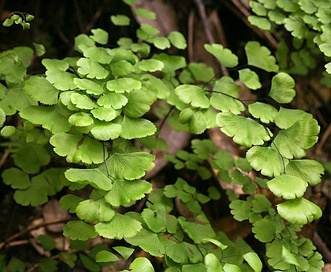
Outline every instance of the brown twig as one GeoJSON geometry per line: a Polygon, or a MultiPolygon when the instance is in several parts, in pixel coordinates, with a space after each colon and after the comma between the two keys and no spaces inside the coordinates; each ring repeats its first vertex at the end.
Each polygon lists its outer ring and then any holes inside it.
{"type": "Polygon", "coordinates": [[[3,242],[0,243],[0,249],[1,249],[10,242],[21,236],[22,236],[30,232],[35,229],[37,229],[41,227],[46,227],[44,226],[51,225],[66,222],[70,219],[60,219],[58,220],[54,220],[42,223],[43,224],[37,224],[39,225],[32,226],[14,234],[8,238],[3,242]]]}

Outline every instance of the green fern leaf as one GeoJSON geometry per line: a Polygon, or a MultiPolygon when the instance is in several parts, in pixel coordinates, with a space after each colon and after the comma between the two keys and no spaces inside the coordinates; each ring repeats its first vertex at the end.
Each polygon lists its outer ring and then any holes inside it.
{"type": "Polygon", "coordinates": [[[151,184],[143,180],[126,181],[122,180],[116,180],[113,185],[112,190],[108,192],[105,196],[105,200],[113,206],[115,207],[124,206],[130,206],[135,201],[143,198],[147,194],[151,192],[152,188],[151,184]]]}
{"type": "Polygon", "coordinates": [[[80,184],[85,185],[89,184],[95,188],[106,191],[110,190],[112,187],[112,181],[98,169],[97,168],[93,169],[81,169],[69,168],[65,173],[66,178],[70,181],[80,183],[80,184]]]}
{"type": "Polygon", "coordinates": [[[116,93],[120,93],[129,92],[133,90],[139,90],[141,87],[141,82],[137,80],[130,78],[119,78],[117,79],[111,80],[107,82],[107,89],[116,93]]]}
{"type": "Polygon", "coordinates": [[[280,216],[289,222],[293,224],[296,224],[303,225],[313,221],[314,220],[319,218],[322,216],[322,212],[320,208],[315,204],[306,199],[302,198],[294,198],[296,199],[288,200],[288,201],[277,204],[277,210],[280,216]]]}
{"type": "Polygon", "coordinates": [[[90,113],[82,112],[78,112],[71,115],[68,120],[71,125],[78,127],[83,127],[91,125],[94,123],[94,120],[91,114],[90,113]]]}
{"type": "Polygon", "coordinates": [[[280,72],[272,78],[271,88],[269,94],[269,96],[279,103],[290,103],[295,95],[296,93],[294,89],[295,84],[294,80],[291,76],[286,73],[282,72],[280,72]]]}
{"type": "Polygon", "coordinates": [[[122,131],[122,129],[121,125],[115,123],[105,122],[95,122],[95,123],[92,129],[91,128],[91,132],[95,139],[105,141],[117,139],[120,135],[122,131]]]}
{"type": "Polygon", "coordinates": [[[259,102],[257,102],[250,104],[248,107],[249,112],[251,113],[253,117],[258,118],[262,121],[261,122],[268,124],[268,123],[273,122],[277,113],[278,113],[277,109],[272,106],[271,105],[259,102]]]}
{"type": "Polygon", "coordinates": [[[244,146],[249,147],[253,145],[262,145],[266,141],[270,141],[271,132],[268,133],[265,127],[250,118],[246,118],[241,116],[238,116],[232,113],[228,112],[219,113],[216,118],[216,122],[221,128],[222,132],[231,137],[233,137],[234,142],[244,146]]]}
{"type": "Polygon", "coordinates": [[[104,30],[99,28],[95,29],[92,29],[91,31],[93,35],[90,36],[94,41],[100,44],[104,45],[108,43],[108,38],[109,34],[104,30]]]}
{"type": "Polygon", "coordinates": [[[261,83],[260,83],[258,75],[253,71],[247,68],[239,70],[239,77],[240,81],[244,83],[247,87],[253,90],[254,90],[258,89],[262,87],[261,83]]]}
{"type": "Polygon", "coordinates": [[[276,115],[274,119],[275,124],[280,128],[282,129],[286,129],[293,125],[294,123],[304,117],[308,117],[308,116],[312,117],[312,115],[303,111],[304,110],[292,109],[288,109],[281,107],[280,107],[279,111],[276,115]]]}
{"type": "Polygon", "coordinates": [[[127,104],[128,100],[125,96],[119,93],[105,93],[97,100],[97,104],[103,107],[107,108],[120,109],[127,104]]]}
{"type": "Polygon", "coordinates": [[[178,96],[180,100],[187,104],[191,104],[194,107],[205,108],[209,108],[210,104],[209,100],[206,95],[206,91],[202,88],[196,85],[183,84],[185,85],[183,85],[178,86],[175,90],[175,91],[178,96]]]}
{"type": "Polygon", "coordinates": [[[105,79],[109,74],[109,72],[101,65],[95,61],[91,59],[87,58],[80,58],[77,62],[77,64],[79,67],[77,71],[82,75],[87,76],[87,78],[92,79],[94,78],[99,79],[105,79]]]}
{"type": "Polygon", "coordinates": [[[43,107],[37,106],[32,106],[22,109],[19,113],[21,117],[27,120],[36,125],[40,125],[44,128],[47,129],[53,133],[61,133],[69,131],[71,127],[70,123],[68,121],[68,117],[56,106],[43,107]]]}
{"type": "Polygon", "coordinates": [[[144,138],[144,137],[154,135],[157,129],[156,128],[154,124],[150,121],[146,119],[142,118],[131,118],[125,115],[121,124],[122,128],[122,131],[120,136],[124,138],[125,139],[144,138]]]}
{"type": "Polygon", "coordinates": [[[204,47],[207,51],[213,55],[221,64],[223,66],[227,67],[232,68],[238,65],[238,57],[231,52],[232,51],[228,49],[219,44],[215,44],[209,45],[210,44],[205,44],[204,47]]]}
{"type": "MultiPolygon", "coordinates": [[[[140,178],[145,175],[146,171],[151,170],[154,166],[153,160],[156,159],[154,155],[144,152],[133,152],[124,154],[118,153],[113,153],[106,161],[110,174],[117,179],[123,180],[124,179],[128,180],[132,180],[140,178]]],[[[105,170],[103,166],[100,167],[105,170]]]]}
{"type": "Polygon", "coordinates": [[[145,251],[149,253],[153,256],[159,257],[163,257],[165,252],[165,249],[163,245],[160,240],[158,235],[143,228],[134,236],[125,238],[126,242],[127,242],[133,245],[138,246],[145,251]]]}
{"type": "Polygon", "coordinates": [[[43,77],[37,76],[32,76],[27,80],[25,81],[24,90],[26,92],[35,100],[47,105],[52,105],[57,104],[59,91],[52,86],[50,82],[43,77]]]}
{"type": "Polygon", "coordinates": [[[269,72],[277,72],[279,68],[277,64],[276,63],[276,59],[272,56],[270,51],[267,47],[263,46],[261,46],[259,42],[253,41],[248,41],[245,47],[245,51],[247,56],[248,62],[248,64],[262,69],[269,72]]]}
{"type": "Polygon", "coordinates": [[[95,82],[91,80],[87,79],[74,78],[73,82],[74,82],[79,89],[87,91],[85,92],[92,95],[100,95],[104,92],[104,88],[102,86],[95,82]]]}
{"type": "Polygon", "coordinates": [[[307,159],[303,159],[301,160],[290,160],[288,164],[286,166],[286,173],[289,175],[295,176],[299,178],[300,178],[306,182],[311,186],[314,186],[318,184],[321,180],[321,175],[323,175],[324,171],[324,167],[319,162],[312,160],[307,159]]]}
{"type": "Polygon", "coordinates": [[[306,155],[304,150],[312,147],[316,143],[318,139],[319,127],[317,121],[309,116],[302,118],[294,123],[293,125],[286,129],[279,132],[275,138],[274,143],[277,147],[282,156],[289,159],[296,158],[300,158],[306,155]]]}
{"type": "Polygon", "coordinates": [[[269,189],[277,196],[287,199],[294,199],[302,196],[305,192],[308,185],[305,181],[298,177],[287,174],[283,174],[283,175],[278,176],[271,180],[267,183],[269,189]]]}
{"type": "Polygon", "coordinates": [[[50,142],[54,147],[54,151],[60,156],[64,156],[68,162],[78,163],[79,162],[90,164],[94,163],[95,164],[102,163],[104,160],[103,151],[104,149],[102,143],[96,141],[88,137],[84,137],[81,135],[77,135],[65,133],[59,133],[51,136],[50,142]]]}
{"type": "Polygon", "coordinates": [[[278,176],[282,173],[284,172],[285,163],[279,153],[275,148],[269,147],[254,146],[247,151],[246,156],[246,157],[250,164],[255,170],[260,171],[263,175],[271,177],[274,176],[278,176]]]}
{"type": "Polygon", "coordinates": [[[109,204],[102,198],[98,200],[94,200],[90,199],[80,202],[76,208],[76,213],[78,217],[86,222],[108,222],[112,220],[115,215],[115,212],[109,204]]]}
{"type": "Polygon", "coordinates": [[[70,221],[64,226],[63,231],[64,236],[68,237],[72,240],[80,240],[85,241],[89,239],[95,238],[97,235],[97,233],[94,229],[93,225],[90,225],[81,221],[70,221]]]}
{"type": "Polygon", "coordinates": [[[134,236],[142,229],[141,223],[135,219],[134,219],[129,216],[124,214],[124,215],[117,213],[116,213],[112,220],[109,222],[101,222],[96,224],[94,228],[97,233],[101,236],[105,238],[112,239],[118,239],[118,240],[134,236]]]}

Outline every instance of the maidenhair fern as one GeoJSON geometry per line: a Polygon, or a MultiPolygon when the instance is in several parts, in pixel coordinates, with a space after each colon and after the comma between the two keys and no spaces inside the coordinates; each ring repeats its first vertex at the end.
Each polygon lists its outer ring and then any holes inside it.
{"type": "Polygon", "coordinates": [[[330,40],[331,42],[330,23],[330,13],[329,9],[331,4],[331,0],[316,0],[318,1],[306,0],[285,1],[277,0],[258,0],[256,1],[250,1],[250,6],[255,14],[247,18],[253,24],[264,30],[273,31],[279,26],[284,26],[285,29],[292,34],[293,38],[292,45],[288,45],[283,41],[280,42],[277,55],[281,68],[291,73],[303,74],[307,74],[309,70],[317,67],[316,56],[321,52],[325,55],[325,67],[327,72],[331,74],[331,64],[330,59],[331,55],[330,40]],[[290,50],[288,46],[293,46],[295,50],[290,50]],[[286,60],[289,53],[290,63],[286,60]]]}
{"type": "MultiPolygon", "coordinates": [[[[166,37],[156,36],[160,31],[144,23],[137,29],[138,44],[127,38],[120,38],[117,48],[107,48],[108,34],[104,29],[93,29],[90,35],[82,34],[75,38],[75,49],[80,56],[61,59],[42,59],[46,74],[28,76],[26,70],[33,54],[31,48],[19,47],[0,54],[0,72],[2,82],[0,86],[0,125],[4,126],[6,117],[17,113],[23,124],[16,129],[8,126],[2,128],[1,135],[12,143],[11,153],[15,166],[2,171],[3,182],[15,189],[14,198],[19,204],[37,206],[47,202],[48,198],[66,187],[73,191],[88,187],[92,189],[86,199],[69,193],[60,199],[61,208],[77,215],[77,219],[66,223],[63,233],[73,241],[85,241],[99,236],[107,239],[122,240],[129,246],[100,247],[78,255],[84,265],[92,269],[121,260],[128,261],[131,271],[154,271],[151,261],[142,257],[129,261],[134,245],[153,256],[162,258],[165,271],[262,271],[263,264],[259,257],[241,237],[233,242],[224,233],[215,231],[203,211],[202,205],[221,196],[215,187],[209,187],[205,196],[182,177],[162,188],[153,190],[152,184],[144,179],[146,172],[154,168],[155,156],[136,146],[135,141],[150,149],[167,150],[167,144],[158,137],[158,127],[146,115],[156,100],[161,100],[174,109],[168,121],[174,129],[188,131],[194,134],[203,134],[207,129],[218,127],[236,143],[248,149],[244,157],[235,159],[224,150],[218,150],[212,141],[193,139],[190,150],[180,150],[174,155],[164,156],[179,169],[185,168],[198,173],[203,180],[211,177],[210,165],[224,182],[240,184],[244,192],[250,195],[243,201],[229,191],[231,213],[237,221],[250,220],[255,238],[266,245],[266,265],[271,269],[279,271],[318,271],[322,266],[321,256],[309,239],[299,239],[296,234],[302,226],[322,216],[321,209],[303,196],[308,186],[319,184],[324,170],[320,163],[304,158],[307,150],[318,141],[319,127],[312,115],[300,110],[285,108],[295,96],[294,79],[281,69],[268,48],[255,41],[248,42],[245,47],[248,65],[257,69],[238,68],[238,57],[228,49],[218,44],[204,46],[224,67],[238,69],[240,80],[248,87],[257,91],[262,87],[258,74],[259,69],[273,74],[267,101],[273,101],[272,105],[266,102],[245,103],[239,99],[240,86],[229,76],[216,78],[213,69],[202,63],[187,63],[183,57],[162,53],[151,55],[151,48],[164,49],[173,46],[179,49],[187,47],[182,33],[172,32],[166,37]],[[174,199],[178,200],[192,213],[192,219],[174,215],[174,199]],[[266,188],[283,200],[275,206],[262,194],[257,193],[257,186],[266,188]],[[129,208],[145,197],[146,204],[140,213],[129,208]],[[66,160],[66,167],[53,168],[50,164],[53,158],[66,160]],[[262,175],[253,180],[249,173],[253,170],[262,175]]],[[[272,1],[251,2],[255,12],[262,16],[282,16],[268,13],[266,9],[278,11],[272,1]]],[[[290,12],[299,12],[296,3],[277,1],[278,8],[290,12]]],[[[129,18],[122,14],[110,18],[115,25],[129,25],[129,18]]],[[[324,22],[323,10],[316,7],[312,12],[320,19],[318,30],[323,30],[324,22]]],[[[137,16],[154,18],[154,13],[137,9],[137,16]]],[[[323,31],[317,44],[323,49],[323,31]]],[[[260,19],[252,17],[250,21],[260,23],[260,19]]],[[[283,20],[288,29],[293,23],[283,20]]],[[[72,265],[74,260],[65,262],[72,265]]],[[[123,1],[129,4],[135,1],[123,1]]]]}

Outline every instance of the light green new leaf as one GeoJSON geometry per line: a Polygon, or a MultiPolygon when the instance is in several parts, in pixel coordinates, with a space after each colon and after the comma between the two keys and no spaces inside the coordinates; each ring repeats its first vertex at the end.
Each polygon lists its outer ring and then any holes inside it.
{"type": "Polygon", "coordinates": [[[273,176],[278,176],[282,173],[284,172],[285,163],[279,153],[275,148],[269,147],[254,146],[247,151],[246,156],[247,159],[252,167],[257,171],[261,171],[262,174],[266,176],[272,177],[273,176]]]}
{"type": "Polygon", "coordinates": [[[126,76],[132,72],[134,68],[132,64],[129,61],[125,60],[118,60],[120,61],[112,62],[110,66],[111,68],[112,74],[115,78],[119,77],[123,77],[126,76]]]}
{"type": "Polygon", "coordinates": [[[4,124],[6,120],[6,115],[5,111],[1,108],[0,109],[0,126],[1,128],[4,124]]]}
{"type": "Polygon", "coordinates": [[[172,31],[168,36],[168,38],[170,41],[176,48],[180,49],[184,49],[188,46],[187,45],[185,38],[182,33],[181,33],[177,31],[172,31]]]}
{"type": "Polygon", "coordinates": [[[63,71],[56,69],[48,70],[45,72],[47,80],[54,85],[54,87],[58,89],[59,90],[69,90],[77,88],[73,81],[76,77],[75,75],[65,71],[63,71]]]}
{"type": "Polygon", "coordinates": [[[156,233],[165,232],[166,226],[166,211],[164,206],[162,205],[155,204],[150,208],[146,208],[142,211],[141,215],[145,222],[149,228],[151,230],[156,233]]]}
{"type": "Polygon", "coordinates": [[[282,197],[285,199],[292,199],[300,197],[304,194],[308,185],[305,181],[298,177],[287,174],[283,174],[271,180],[267,183],[269,189],[277,196],[282,197]]]}
{"type": "Polygon", "coordinates": [[[275,117],[278,112],[277,109],[272,106],[271,105],[259,102],[257,102],[250,104],[248,107],[249,112],[251,113],[253,117],[258,118],[264,123],[268,124],[269,123],[274,121],[275,117]]]}
{"type": "Polygon", "coordinates": [[[91,31],[93,35],[90,36],[94,41],[100,44],[105,45],[108,43],[108,38],[109,34],[104,30],[99,28],[97,29],[92,29],[91,31]]]}
{"type": "Polygon", "coordinates": [[[290,32],[291,32],[292,36],[297,38],[302,39],[306,37],[309,31],[308,27],[305,24],[302,19],[301,19],[294,15],[295,16],[290,15],[288,18],[284,19],[284,25],[286,29],[290,32]]]}
{"type": "Polygon", "coordinates": [[[150,193],[152,189],[152,184],[142,180],[127,181],[121,180],[116,180],[113,185],[112,190],[108,192],[105,196],[105,200],[113,206],[115,207],[124,206],[130,206],[135,201],[144,198],[146,194],[150,193]]]}
{"type": "Polygon", "coordinates": [[[206,114],[206,111],[204,110],[199,110],[195,112],[192,118],[189,122],[189,131],[194,134],[200,134],[204,132],[208,127],[207,120],[208,122],[208,120],[205,114],[206,114]]]}
{"type": "Polygon", "coordinates": [[[135,250],[132,248],[130,248],[122,246],[116,246],[112,248],[117,252],[126,260],[130,257],[135,250]]]}
{"type": "Polygon", "coordinates": [[[244,83],[247,87],[253,90],[255,90],[261,88],[262,86],[259,79],[258,75],[253,71],[248,68],[243,69],[239,70],[239,77],[240,81],[244,83]]]}
{"type": "Polygon", "coordinates": [[[120,109],[127,104],[128,100],[125,96],[119,93],[105,93],[97,100],[97,104],[103,107],[107,108],[120,109]]]}
{"type": "Polygon", "coordinates": [[[96,95],[101,95],[104,91],[104,87],[95,82],[91,80],[87,79],[74,78],[73,82],[77,85],[76,86],[82,90],[87,90],[85,91],[89,94],[96,95]]]}
{"type": "Polygon", "coordinates": [[[74,126],[81,127],[92,125],[94,122],[94,120],[91,114],[90,113],[82,112],[78,112],[71,115],[68,120],[70,124],[74,126]]]}
{"type": "Polygon", "coordinates": [[[235,114],[238,114],[245,109],[243,103],[238,99],[239,95],[239,91],[241,90],[241,87],[235,83],[233,79],[227,76],[223,76],[223,77],[215,82],[212,93],[210,102],[212,106],[219,110],[223,112],[229,111],[235,114]]]}
{"type": "Polygon", "coordinates": [[[297,121],[291,126],[285,130],[281,130],[274,139],[274,143],[277,147],[282,156],[289,159],[296,158],[301,158],[306,154],[304,150],[310,148],[317,142],[318,138],[319,131],[320,129],[316,120],[309,116],[307,116],[302,118],[297,121]]]}
{"type": "MultiPolygon", "coordinates": [[[[1,136],[6,138],[7,136],[8,138],[12,136],[16,133],[16,127],[12,126],[5,126],[0,130],[0,134],[1,136]]],[[[1,118],[1,117],[0,115],[0,120],[1,118]]],[[[1,123],[0,126],[1,128],[1,123]]],[[[0,114],[1,115],[1,111],[0,114]]]]}
{"type": "Polygon", "coordinates": [[[205,44],[204,47],[205,49],[215,57],[216,57],[221,64],[223,66],[231,68],[236,67],[234,66],[238,65],[238,57],[234,54],[228,49],[219,44],[215,44],[209,45],[210,44],[205,44]]]}
{"type": "Polygon", "coordinates": [[[145,251],[149,253],[153,256],[159,257],[163,257],[164,255],[165,250],[163,245],[160,241],[159,237],[154,233],[142,228],[135,236],[131,237],[127,237],[125,238],[126,242],[127,242],[135,246],[138,246],[145,251]]]}
{"type": "Polygon", "coordinates": [[[101,199],[97,200],[88,199],[79,203],[75,211],[78,217],[86,222],[108,222],[113,219],[115,215],[115,211],[112,209],[111,205],[106,202],[102,197],[101,199]]]}
{"type": "Polygon", "coordinates": [[[118,15],[114,15],[110,17],[111,21],[114,25],[121,26],[129,26],[130,24],[130,18],[128,16],[119,14],[118,15]]]}
{"type": "Polygon", "coordinates": [[[268,133],[265,127],[253,120],[253,119],[235,115],[235,114],[228,112],[219,113],[216,118],[216,122],[218,126],[220,126],[222,131],[227,135],[233,138],[234,142],[244,146],[249,147],[253,145],[262,145],[266,141],[270,141],[271,132],[268,133]]]}
{"type": "Polygon", "coordinates": [[[130,271],[135,272],[142,272],[140,271],[149,272],[153,272],[155,271],[150,261],[146,258],[142,257],[137,257],[139,258],[134,259],[130,266],[130,271]]]}
{"type": "Polygon", "coordinates": [[[319,218],[322,216],[322,212],[320,208],[315,204],[304,198],[295,198],[297,199],[288,200],[288,201],[277,204],[277,210],[281,217],[293,224],[298,224],[303,225],[313,221],[314,220],[319,218]]]}
{"type": "Polygon", "coordinates": [[[210,103],[208,97],[206,96],[206,92],[202,87],[195,85],[183,84],[185,85],[180,85],[176,87],[175,92],[181,101],[182,101],[187,104],[191,104],[193,107],[206,108],[210,107],[210,103]]]}
{"type": "Polygon", "coordinates": [[[112,187],[112,182],[109,177],[103,174],[100,170],[96,168],[92,169],[82,169],[70,168],[65,172],[65,176],[68,180],[72,182],[76,182],[84,185],[85,184],[90,184],[95,188],[106,191],[110,190],[112,187]]]}
{"type": "Polygon", "coordinates": [[[220,149],[214,157],[212,163],[213,163],[213,167],[220,170],[220,169],[225,170],[229,170],[235,165],[234,162],[233,156],[226,151],[221,149],[220,149]]]}
{"type": "Polygon", "coordinates": [[[120,79],[111,80],[107,82],[107,89],[116,93],[120,93],[129,92],[136,89],[137,90],[139,90],[141,87],[141,82],[137,80],[130,78],[118,78],[120,79]]]}
{"type": "Polygon", "coordinates": [[[138,68],[144,71],[153,72],[157,71],[161,71],[164,67],[164,63],[158,60],[152,59],[145,59],[147,60],[143,60],[138,63],[138,68]]]}
{"type": "Polygon", "coordinates": [[[130,117],[135,118],[141,117],[150,110],[150,106],[151,106],[153,102],[155,102],[157,98],[156,94],[150,91],[151,90],[139,89],[141,90],[136,90],[131,92],[127,95],[128,103],[124,106],[123,111],[125,115],[126,116],[130,117]]]}
{"type": "Polygon", "coordinates": [[[48,129],[53,133],[61,133],[69,131],[71,127],[70,123],[68,121],[68,117],[61,113],[60,109],[56,106],[43,107],[37,106],[32,106],[22,109],[19,113],[21,117],[27,120],[36,125],[41,125],[44,129],[48,129]]]}
{"type": "Polygon", "coordinates": [[[164,53],[160,53],[162,54],[155,55],[151,58],[162,61],[164,65],[162,72],[166,74],[172,74],[177,70],[186,66],[186,61],[184,57],[180,56],[173,55],[169,55],[164,53]]]}
{"type": "Polygon", "coordinates": [[[5,169],[1,175],[3,180],[4,184],[9,185],[14,189],[26,189],[30,187],[31,185],[31,183],[28,174],[17,168],[11,167],[12,168],[5,169]]]}
{"type": "Polygon", "coordinates": [[[255,272],[259,272],[262,271],[263,265],[258,255],[254,252],[248,252],[243,255],[244,260],[246,261],[255,272]]]}
{"type": "Polygon", "coordinates": [[[139,17],[149,20],[155,20],[156,18],[156,14],[153,12],[149,10],[142,8],[137,8],[135,11],[136,15],[139,17]]]}
{"type": "Polygon", "coordinates": [[[98,252],[95,257],[96,257],[96,262],[103,263],[113,263],[120,260],[116,255],[106,250],[102,250],[98,252]]]}
{"type": "Polygon", "coordinates": [[[259,27],[261,29],[270,31],[269,30],[271,29],[271,25],[270,21],[266,18],[265,18],[258,16],[252,15],[248,17],[248,21],[253,25],[259,27]]]}
{"type": "Polygon", "coordinates": [[[77,62],[77,64],[79,67],[77,71],[78,71],[80,74],[88,76],[86,77],[92,79],[94,78],[99,79],[104,79],[109,75],[109,71],[106,70],[102,65],[91,59],[87,58],[80,58],[77,62]]]}
{"type": "Polygon", "coordinates": [[[245,50],[248,61],[248,64],[262,69],[268,72],[277,72],[279,68],[277,64],[276,63],[276,58],[272,56],[270,51],[267,47],[263,46],[261,46],[259,42],[254,41],[250,41],[246,43],[245,50]]]}
{"type": "Polygon", "coordinates": [[[170,42],[168,38],[164,37],[156,36],[158,37],[153,38],[153,43],[155,47],[159,49],[164,50],[167,48],[170,48],[170,42]]]}
{"type": "Polygon", "coordinates": [[[239,99],[233,98],[232,97],[225,94],[224,93],[212,92],[210,103],[213,107],[223,112],[231,112],[235,114],[240,114],[240,112],[245,110],[244,106],[239,99]]]}
{"type": "Polygon", "coordinates": [[[84,137],[81,135],[77,135],[65,133],[59,133],[51,136],[50,142],[54,147],[54,151],[60,156],[66,157],[67,162],[71,162],[76,163],[81,162],[89,164],[95,163],[94,164],[102,163],[104,160],[103,151],[104,149],[102,143],[96,141],[88,137],[84,137]]]}
{"type": "Polygon", "coordinates": [[[281,107],[280,107],[279,111],[276,115],[274,119],[275,124],[280,128],[282,129],[286,129],[293,125],[295,122],[304,117],[308,117],[308,116],[312,117],[312,115],[302,110],[294,109],[288,109],[281,107]]]}
{"type": "Polygon", "coordinates": [[[108,64],[112,61],[113,57],[113,56],[111,53],[110,49],[101,47],[97,47],[93,46],[94,47],[89,47],[85,49],[84,48],[84,53],[83,53],[85,57],[94,61],[101,64],[108,64]]]}
{"type": "Polygon", "coordinates": [[[33,76],[28,79],[25,82],[23,89],[26,92],[34,99],[44,104],[48,105],[52,105],[57,104],[59,91],[53,87],[49,81],[46,78],[38,76],[33,76]]]}
{"type": "Polygon", "coordinates": [[[113,140],[118,138],[122,131],[122,129],[121,125],[113,123],[107,122],[95,122],[95,123],[92,129],[91,128],[91,132],[95,139],[101,140],[103,141],[107,141],[111,139],[113,140]]]}
{"type": "Polygon", "coordinates": [[[89,96],[77,92],[73,92],[70,96],[71,101],[77,108],[82,109],[92,109],[96,107],[96,105],[89,96]]]}
{"type": "Polygon", "coordinates": [[[150,121],[146,119],[142,118],[131,118],[127,116],[124,116],[122,124],[122,131],[120,136],[126,139],[142,138],[148,136],[154,135],[155,131],[157,130],[155,125],[150,121]]]}
{"type": "Polygon", "coordinates": [[[146,171],[151,170],[154,166],[153,160],[156,159],[154,155],[144,152],[132,152],[130,153],[115,153],[111,154],[109,158],[105,161],[108,167],[109,172],[117,179],[123,180],[121,179],[134,180],[140,178],[145,175],[146,171]]]}
{"type": "Polygon", "coordinates": [[[289,175],[295,176],[302,179],[306,182],[311,186],[314,186],[318,184],[321,180],[321,176],[324,172],[324,168],[322,164],[316,161],[307,159],[303,159],[301,160],[290,160],[288,164],[286,166],[286,173],[289,175]]]}
{"type": "MultiPolygon", "coordinates": [[[[121,111],[117,110],[115,110],[112,108],[100,107],[98,107],[91,110],[92,115],[97,119],[102,121],[106,121],[109,122],[113,120],[118,116],[120,115],[121,111]]],[[[97,123],[96,121],[95,123],[97,123]]]]}
{"type": "Polygon", "coordinates": [[[280,72],[272,78],[271,88],[269,94],[269,96],[279,103],[290,103],[294,97],[296,93],[294,89],[295,83],[294,79],[289,75],[287,73],[281,72],[280,72]]]}
{"type": "Polygon", "coordinates": [[[105,238],[112,239],[117,239],[119,240],[125,238],[131,237],[137,234],[142,228],[141,223],[127,215],[123,215],[118,213],[116,213],[112,220],[109,222],[101,222],[96,224],[95,227],[95,231],[101,236],[105,238]]]}
{"type": "Polygon", "coordinates": [[[208,272],[222,272],[224,271],[218,259],[214,254],[210,253],[209,253],[205,256],[204,263],[206,267],[207,271],[208,272]]]}
{"type": "Polygon", "coordinates": [[[96,231],[94,229],[93,225],[90,225],[81,221],[70,221],[64,226],[63,231],[63,235],[70,238],[72,240],[79,240],[86,241],[86,240],[95,238],[97,235],[96,231]]]}

